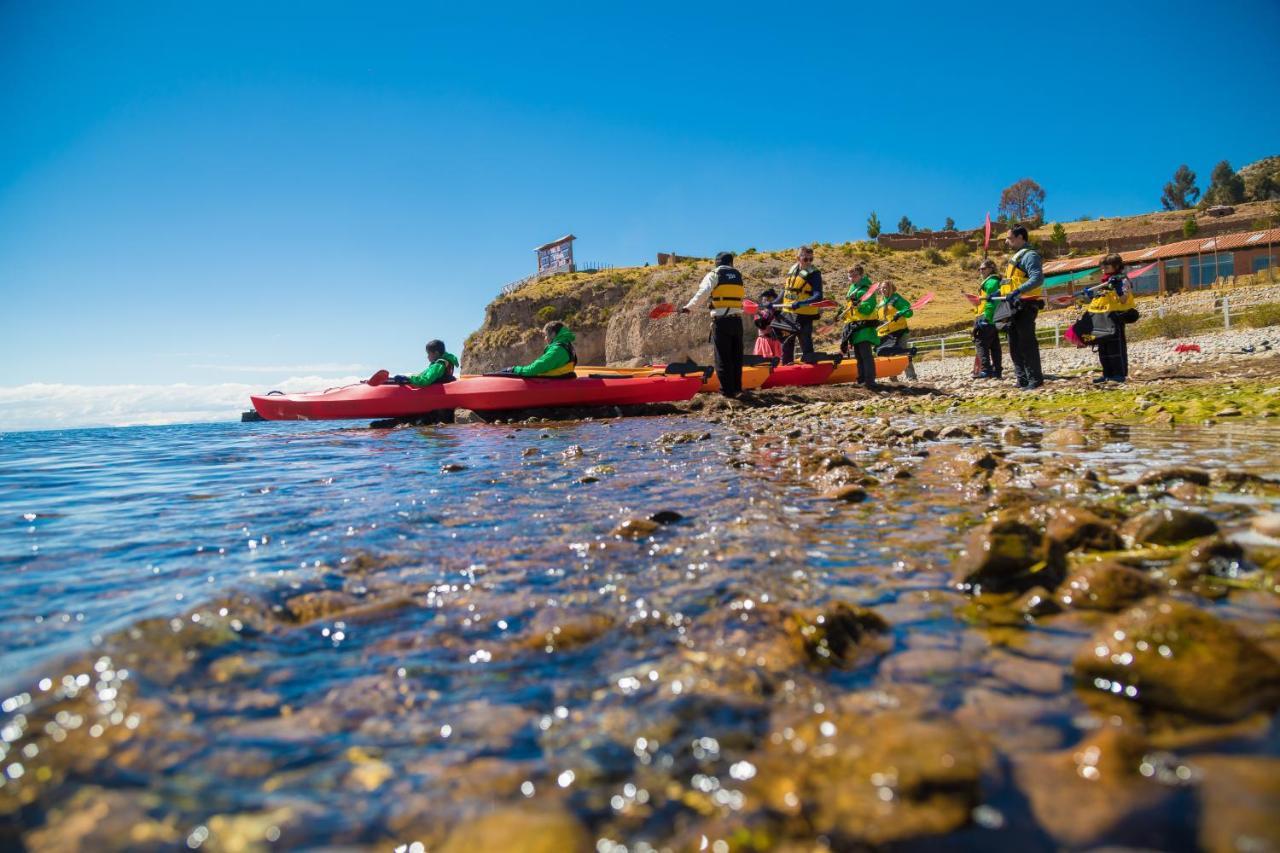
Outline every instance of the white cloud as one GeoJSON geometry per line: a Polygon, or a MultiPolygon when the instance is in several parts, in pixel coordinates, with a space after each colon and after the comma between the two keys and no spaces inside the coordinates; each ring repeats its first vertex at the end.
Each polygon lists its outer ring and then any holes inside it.
{"type": "Polygon", "coordinates": [[[242,411],[251,408],[250,395],[274,389],[288,392],[311,391],[358,382],[363,376],[326,377],[313,375],[292,377],[270,384],[225,383],[206,385],[180,384],[162,385],[83,385],[36,383],[0,388],[0,432],[106,426],[124,426],[238,420],[242,411]]]}
{"type": "Polygon", "coordinates": [[[295,365],[234,365],[210,363],[189,364],[190,369],[208,369],[232,372],[269,373],[278,375],[303,374],[319,375],[372,373],[370,367],[360,364],[326,363],[295,365]]]}

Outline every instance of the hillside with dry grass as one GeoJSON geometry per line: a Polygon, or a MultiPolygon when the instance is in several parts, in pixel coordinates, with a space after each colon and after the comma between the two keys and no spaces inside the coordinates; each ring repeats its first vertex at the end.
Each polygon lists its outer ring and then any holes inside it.
{"type": "MultiPolygon", "coordinates": [[[[646,313],[660,301],[681,304],[690,298],[710,264],[709,260],[685,260],[673,266],[624,268],[592,273],[566,273],[535,280],[509,294],[501,295],[487,307],[484,324],[465,341],[463,358],[466,371],[481,372],[531,360],[543,349],[539,328],[551,319],[565,321],[577,334],[580,359],[583,364],[636,364],[690,358],[706,362],[711,356],[705,315],[697,314],[649,320],[646,313]]],[[[828,295],[842,300],[847,289],[846,270],[861,261],[874,281],[890,279],[912,301],[930,290],[937,296],[911,323],[917,335],[962,329],[972,321],[973,309],[964,294],[976,291],[979,251],[962,242],[940,250],[896,251],[871,241],[852,241],[840,244],[814,243],[815,261],[823,273],[828,295]]],[[[1100,234],[1130,240],[1151,235],[1152,245],[1173,226],[1179,228],[1188,216],[1207,217],[1203,212],[1175,211],[1112,219],[1093,219],[1062,223],[1072,242],[1094,239],[1100,234]]],[[[794,247],[765,252],[748,249],[738,254],[736,266],[743,272],[751,298],[770,287],[780,291],[786,270],[794,260],[794,247]]],[[[1261,221],[1280,219],[1280,209],[1274,201],[1238,205],[1234,214],[1213,221],[1225,221],[1238,230],[1247,230],[1261,221]]],[[[835,349],[839,336],[835,311],[828,311],[818,323],[819,349],[835,349]]],[[[1049,241],[1053,222],[1033,233],[1033,241],[1043,246],[1047,258],[1057,254],[1049,241]]],[[[995,239],[991,255],[1001,262],[1006,254],[1002,240],[995,239]]],[[[1096,250],[1073,252],[1070,242],[1060,254],[1093,254],[1096,250]]],[[[746,319],[746,340],[754,340],[754,330],[746,319]]]]}

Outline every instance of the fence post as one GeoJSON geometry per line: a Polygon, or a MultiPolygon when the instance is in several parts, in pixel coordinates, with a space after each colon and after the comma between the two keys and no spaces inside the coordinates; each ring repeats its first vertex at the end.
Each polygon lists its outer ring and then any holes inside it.
{"type": "Polygon", "coordinates": [[[945,360],[945,337],[940,338],[940,358],[945,360]]]}
{"type": "Polygon", "coordinates": [[[1224,325],[1224,330],[1230,330],[1230,319],[1229,298],[1225,295],[1222,299],[1222,309],[1224,325]]]}
{"type": "Polygon", "coordinates": [[[1059,322],[1055,317],[1053,329],[1054,333],[1054,348],[1059,348],[1059,322]]]}

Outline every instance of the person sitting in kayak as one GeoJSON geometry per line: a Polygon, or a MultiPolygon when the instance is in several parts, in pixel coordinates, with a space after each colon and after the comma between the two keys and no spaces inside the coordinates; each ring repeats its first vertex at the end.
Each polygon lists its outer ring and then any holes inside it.
{"type": "Polygon", "coordinates": [[[398,375],[391,378],[392,383],[417,387],[425,387],[436,384],[455,381],[455,371],[460,364],[457,357],[446,351],[444,343],[439,340],[433,340],[425,344],[429,365],[423,372],[412,376],[398,375]]]}
{"type": "Polygon", "coordinates": [[[778,332],[774,327],[778,312],[774,306],[778,296],[777,292],[772,289],[766,289],[760,296],[758,301],[759,307],[753,321],[757,329],[757,337],[753,351],[754,355],[766,358],[781,358],[782,352],[781,343],[778,332]]]}
{"type": "Polygon", "coordinates": [[[502,373],[525,378],[576,378],[574,371],[577,363],[576,351],[571,343],[575,340],[574,334],[562,322],[554,321],[547,324],[543,330],[547,343],[546,349],[535,361],[527,365],[508,368],[502,373]]]}

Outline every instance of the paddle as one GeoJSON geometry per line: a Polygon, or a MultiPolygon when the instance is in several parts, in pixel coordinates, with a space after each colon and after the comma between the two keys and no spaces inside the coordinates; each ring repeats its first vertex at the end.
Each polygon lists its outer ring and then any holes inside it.
{"type": "MultiPolygon", "coordinates": [[[[839,307],[838,303],[829,299],[823,299],[809,304],[807,307],[822,309],[827,309],[839,307]]],[[[760,307],[759,303],[749,299],[743,299],[743,309],[745,313],[750,314],[757,313],[760,307]]],[[[795,303],[778,303],[774,306],[780,310],[789,311],[795,308],[795,303]]]]}
{"type": "MultiPolygon", "coordinates": [[[[910,307],[913,312],[923,307],[931,302],[935,296],[935,292],[928,292],[915,302],[910,304],[910,307]]],[[[893,318],[886,323],[877,328],[877,334],[883,336],[884,334],[883,329],[900,318],[902,312],[897,312],[893,318]]]]}
{"type": "Polygon", "coordinates": [[[677,309],[672,303],[660,303],[649,312],[649,318],[653,320],[657,320],[675,313],[677,309]]]}
{"type": "Polygon", "coordinates": [[[385,384],[390,377],[389,371],[385,369],[381,369],[374,373],[370,378],[365,381],[368,385],[376,387],[385,384]]]}

